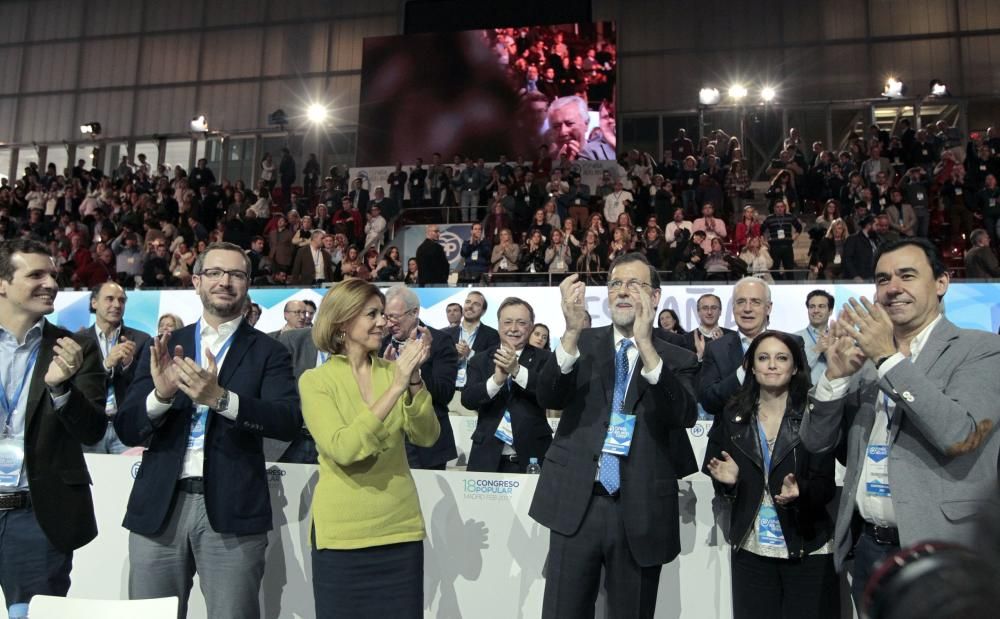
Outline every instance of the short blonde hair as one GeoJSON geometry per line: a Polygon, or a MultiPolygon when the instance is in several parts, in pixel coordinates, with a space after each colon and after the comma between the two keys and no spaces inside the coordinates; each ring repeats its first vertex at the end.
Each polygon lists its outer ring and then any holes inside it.
{"type": "Polygon", "coordinates": [[[313,341],[319,351],[334,354],[342,354],[344,350],[344,330],[348,323],[361,314],[365,304],[373,297],[377,297],[385,305],[385,297],[376,286],[363,280],[351,278],[331,287],[324,296],[315,317],[312,332],[313,341]]]}

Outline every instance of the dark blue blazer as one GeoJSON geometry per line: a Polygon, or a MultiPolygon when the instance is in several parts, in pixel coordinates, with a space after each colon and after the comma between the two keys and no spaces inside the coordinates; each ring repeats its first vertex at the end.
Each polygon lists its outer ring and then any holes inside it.
{"type": "MultiPolygon", "coordinates": [[[[272,529],[272,517],[262,444],[263,437],[289,441],[299,436],[303,424],[290,356],[285,346],[243,322],[239,326],[219,373],[219,384],[240,397],[239,410],[236,422],[217,414],[210,414],[207,421],[204,465],[205,503],[209,522],[215,532],[227,534],[255,534],[272,529]]],[[[120,439],[127,445],[141,445],[149,438],[149,447],[145,452],[130,495],[123,526],[131,531],[145,535],[155,535],[161,531],[168,519],[178,478],[182,469],[194,404],[183,392],[178,391],[173,404],[155,426],[147,416],[146,399],[154,387],[150,372],[151,347],[146,347],[125,400],[114,420],[114,425],[120,439]]],[[[195,324],[173,332],[169,347],[182,346],[186,357],[193,358],[195,324]]]]}

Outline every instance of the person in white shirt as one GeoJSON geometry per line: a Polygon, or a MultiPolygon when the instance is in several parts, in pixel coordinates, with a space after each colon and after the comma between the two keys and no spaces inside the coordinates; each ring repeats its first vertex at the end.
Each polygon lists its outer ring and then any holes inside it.
{"type": "Polygon", "coordinates": [[[364,228],[366,236],[365,241],[365,249],[373,248],[380,252],[387,224],[385,219],[381,213],[381,208],[377,205],[372,205],[369,209],[368,217],[364,228]]]}
{"type": "Polygon", "coordinates": [[[818,384],[827,367],[825,351],[829,343],[829,322],[832,315],[835,302],[834,296],[825,290],[812,290],[807,296],[805,304],[808,312],[809,326],[795,333],[804,340],[807,361],[811,371],[811,379],[813,386],[818,384]]]}
{"type": "Polygon", "coordinates": [[[693,231],[693,225],[691,221],[684,219],[684,212],[682,208],[676,208],[673,213],[673,220],[667,224],[664,233],[664,240],[673,248],[677,248],[678,237],[678,233],[682,231],[686,231],[689,238],[693,231]]]}
{"type": "Polygon", "coordinates": [[[624,190],[622,182],[619,180],[614,183],[614,190],[605,197],[603,211],[605,220],[612,228],[616,225],[619,215],[625,211],[626,203],[634,202],[634,197],[630,191],[624,190]]]}

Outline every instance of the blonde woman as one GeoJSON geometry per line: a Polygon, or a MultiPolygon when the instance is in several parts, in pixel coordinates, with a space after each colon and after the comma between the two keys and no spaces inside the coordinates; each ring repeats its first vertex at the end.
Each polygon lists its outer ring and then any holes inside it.
{"type": "Polygon", "coordinates": [[[312,569],[316,616],[325,618],[356,617],[422,617],[423,607],[423,556],[424,522],[405,451],[404,436],[417,446],[431,446],[441,432],[429,394],[422,381],[419,368],[429,355],[432,337],[426,328],[418,327],[419,338],[407,340],[395,362],[379,359],[378,351],[386,331],[383,294],[372,284],[353,278],[331,288],[321,302],[311,336],[318,350],[331,356],[325,363],[302,374],[299,384],[304,420],[317,445],[320,473],[312,505],[313,544],[312,569]]]}
{"type": "Polygon", "coordinates": [[[762,242],[762,238],[758,235],[749,237],[746,245],[739,257],[748,267],[747,271],[749,275],[754,275],[759,277],[770,283],[774,283],[770,271],[773,261],[767,249],[762,242]]]}

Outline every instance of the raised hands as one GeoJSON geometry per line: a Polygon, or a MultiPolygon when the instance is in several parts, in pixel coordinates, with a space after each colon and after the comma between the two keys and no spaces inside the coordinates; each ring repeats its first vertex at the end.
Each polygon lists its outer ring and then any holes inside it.
{"type": "Polygon", "coordinates": [[[410,338],[402,347],[396,360],[396,370],[394,378],[394,382],[399,388],[404,389],[411,383],[416,383],[420,381],[419,367],[429,358],[431,340],[426,328],[420,327],[420,338],[410,338]]]}
{"type": "Polygon", "coordinates": [[[44,379],[45,384],[51,388],[57,387],[74,376],[82,365],[83,359],[82,347],[70,337],[62,337],[57,340],[53,353],[53,357],[47,369],[44,379]]]}
{"type": "Polygon", "coordinates": [[[707,465],[708,470],[712,477],[720,483],[730,486],[735,485],[738,479],[739,471],[739,467],[728,452],[721,451],[722,459],[714,458],[710,459],[707,465]]]}
{"type": "Polygon", "coordinates": [[[860,348],[856,346],[853,339],[846,333],[846,327],[842,325],[843,316],[834,323],[830,331],[829,342],[825,351],[827,363],[826,377],[831,380],[851,376],[861,368],[867,358],[860,348]]]}
{"type": "Polygon", "coordinates": [[[218,384],[218,370],[215,357],[207,346],[204,351],[205,356],[208,361],[208,368],[202,368],[192,359],[175,355],[173,362],[177,387],[194,402],[214,408],[217,401],[226,391],[218,384]]]}
{"type": "Polygon", "coordinates": [[[136,344],[128,339],[123,335],[121,335],[118,342],[109,352],[104,361],[104,365],[106,369],[111,369],[120,364],[126,367],[131,364],[134,358],[136,350],[136,344]]]}
{"type": "Polygon", "coordinates": [[[154,384],[156,396],[161,400],[169,400],[173,398],[178,389],[177,371],[174,366],[173,357],[183,358],[183,349],[180,345],[175,346],[171,356],[168,343],[169,335],[153,338],[150,359],[150,372],[154,384]]]}
{"type": "Polygon", "coordinates": [[[854,339],[867,358],[874,360],[894,354],[897,350],[893,334],[894,326],[883,306],[878,303],[871,303],[866,297],[861,297],[860,302],[853,298],[849,299],[849,303],[845,304],[838,323],[843,329],[846,335],[854,339]]]}

